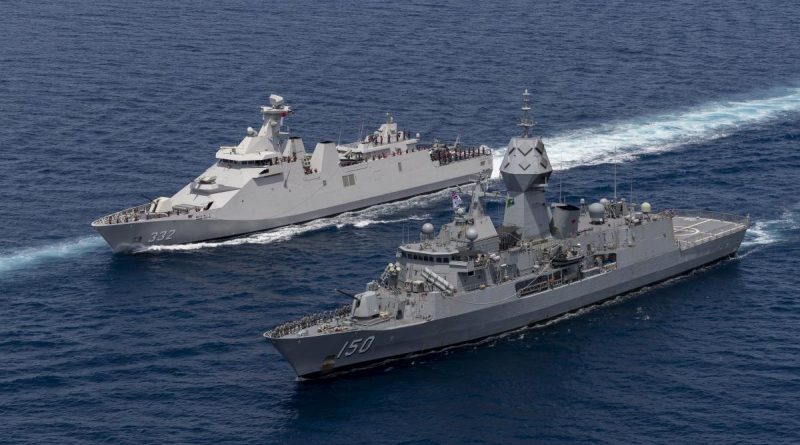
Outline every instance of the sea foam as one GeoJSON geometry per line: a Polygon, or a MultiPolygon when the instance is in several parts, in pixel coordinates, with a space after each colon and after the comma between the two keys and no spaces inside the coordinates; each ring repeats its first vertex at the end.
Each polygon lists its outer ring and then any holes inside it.
{"type": "MultiPolygon", "coordinates": [[[[746,126],[769,122],[786,114],[800,111],[800,88],[789,88],[782,95],[741,101],[715,101],[681,111],[663,113],[587,128],[574,130],[544,138],[555,169],[566,169],[580,165],[593,165],[618,160],[629,160],[641,155],[672,150],[688,144],[711,140],[729,135],[746,126]]],[[[381,204],[359,212],[349,212],[338,216],[320,219],[304,224],[284,227],[256,234],[218,242],[205,242],[175,246],[157,246],[144,249],[149,252],[188,250],[246,244],[263,244],[287,240],[300,234],[333,226],[341,228],[348,225],[361,228],[376,224],[388,224],[416,218],[390,219],[385,217],[426,203],[445,199],[449,194],[449,190],[393,203],[381,204]]],[[[42,261],[79,255],[98,249],[103,243],[100,237],[90,236],[39,247],[25,248],[0,256],[0,274],[13,270],[32,266],[42,261]]],[[[778,233],[785,220],[755,222],[743,243],[743,247],[769,244],[779,240],[778,233]]],[[[499,178],[499,169],[506,147],[494,149],[492,178],[499,178]]]]}
{"type": "MultiPolygon", "coordinates": [[[[678,112],[661,113],[603,125],[570,131],[543,138],[555,169],[566,169],[579,165],[592,165],[610,162],[614,160],[622,161],[634,159],[641,155],[672,150],[688,144],[711,140],[727,136],[746,126],[769,122],[786,114],[800,111],[800,88],[790,88],[783,95],[742,101],[720,101],[712,102],[678,112]]],[[[500,164],[507,148],[503,147],[495,150],[493,177],[498,179],[500,164]]]]}

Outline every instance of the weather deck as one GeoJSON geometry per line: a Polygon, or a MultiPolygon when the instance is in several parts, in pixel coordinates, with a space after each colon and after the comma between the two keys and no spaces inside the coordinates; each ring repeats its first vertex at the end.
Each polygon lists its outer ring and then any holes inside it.
{"type": "Polygon", "coordinates": [[[694,215],[681,215],[679,211],[678,215],[673,217],[674,235],[680,246],[683,249],[723,236],[727,234],[747,228],[749,219],[736,216],[709,212],[698,212],[694,215]]]}

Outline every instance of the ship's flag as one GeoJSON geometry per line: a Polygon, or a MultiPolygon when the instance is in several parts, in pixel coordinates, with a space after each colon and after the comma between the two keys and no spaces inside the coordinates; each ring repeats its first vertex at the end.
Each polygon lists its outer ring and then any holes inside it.
{"type": "Polygon", "coordinates": [[[462,200],[456,191],[452,191],[451,193],[451,197],[453,209],[455,209],[462,206],[462,200]]]}

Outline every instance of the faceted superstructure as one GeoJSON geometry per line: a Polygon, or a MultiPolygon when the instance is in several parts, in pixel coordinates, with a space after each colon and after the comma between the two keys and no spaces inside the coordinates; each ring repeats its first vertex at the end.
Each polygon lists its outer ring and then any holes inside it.
{"type": "Polygon", "coordinates": [[[523,127],[523,136],[515,136],[510,141],[500,168],[500,172],[508,190],[509,195],[504,220],[504,226],[526,238],[540,239],[550,235],[550,215],[546,201],[545,192],[548,180],[553,170],[541,138],[532,137],[528,134],[534,124],[528,115],[530,110],[529,95],[527,88],[523,95],[523,116],[519,125],[523,127]]]}

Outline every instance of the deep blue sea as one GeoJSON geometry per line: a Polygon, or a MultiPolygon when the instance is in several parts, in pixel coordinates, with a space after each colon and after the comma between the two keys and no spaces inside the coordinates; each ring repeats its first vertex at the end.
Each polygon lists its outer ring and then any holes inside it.
{"type": "Polygon", "coordinates": [[[800,13],[797,1],[540,1],[468,2],[446,1],[144,1],[2,0],[0,10],[0,443],[226,444],[665,443],[800,443],[800,13]],[[750,215],[753,223],[737,258],[524,332],[358,374],[315,382],[301,381],[260,334],[281,322],[344,303],[334,288],[358,290],[380,273],[404,235],[429,219],[438,226],[450,218],[447,191],[243,238],[131,255],[114,255],[88,225],[94,218],[143,201],[142,196],[171,195],[210,165],[217,146],[237,143],[248,127],[260,124],[258,109],[271,93],[281,94],[297,110],[289,125],[310,147],[322,139],[352,140],[392,111],[400,125],[432,138],[488,145],[501,152],[517,128],[522,89],[531,89],[535,119],[556,167],[549,194],[574,202],[611,196],[615,161],[620,194],[662,208],[702,208],[750,215]]]}

